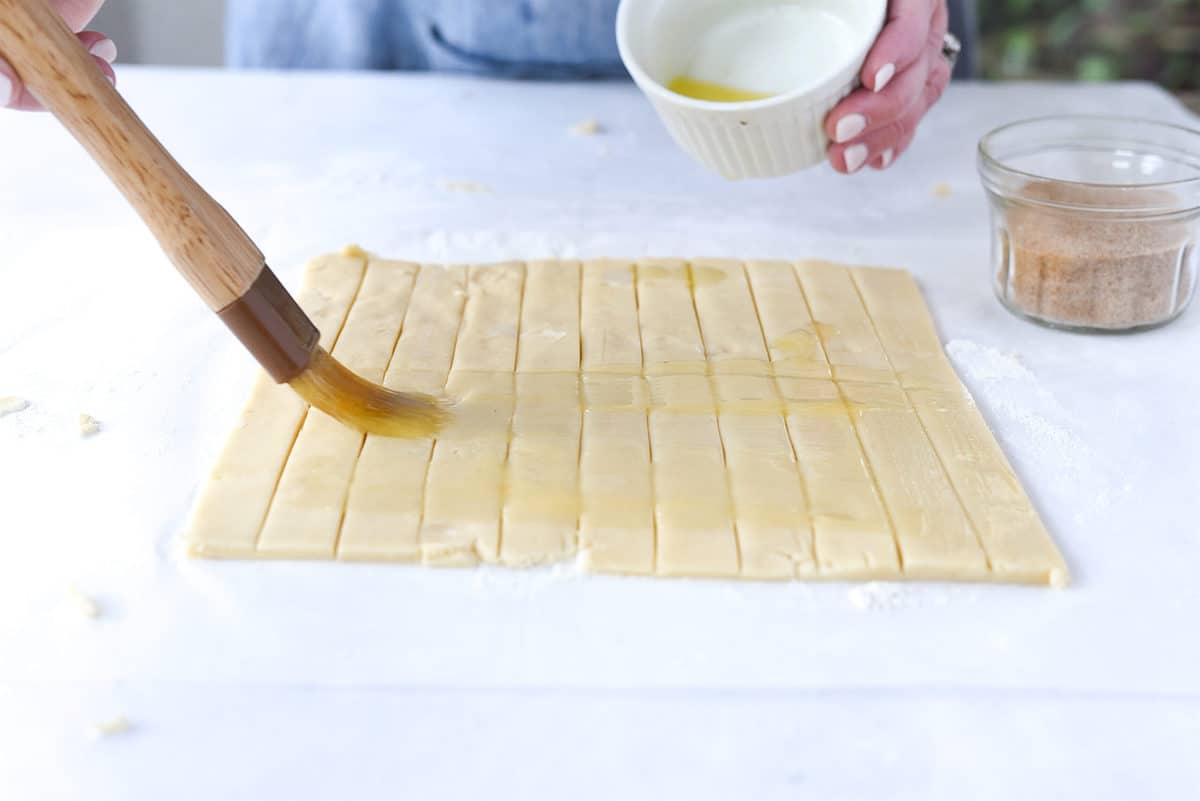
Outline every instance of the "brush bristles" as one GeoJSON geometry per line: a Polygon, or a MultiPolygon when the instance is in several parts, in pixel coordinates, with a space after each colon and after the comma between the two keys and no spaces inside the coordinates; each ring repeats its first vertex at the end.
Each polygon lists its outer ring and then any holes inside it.
{"type": "Polygon", "coordinates": [[[308,367],[301,375],[289,382],[290,386],[310,404],[350,427],[368,433],[391,437],[417,438],[435,435],[449,418],[445,403],[427,394],[396,392],[368,381],[353,373],[320,347],[314,354],[308,367]]]}

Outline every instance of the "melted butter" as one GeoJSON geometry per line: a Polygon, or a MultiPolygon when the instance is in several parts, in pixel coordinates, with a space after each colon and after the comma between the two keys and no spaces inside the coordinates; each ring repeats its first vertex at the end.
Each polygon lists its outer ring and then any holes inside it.
{"type": "Polygon", "coordinates": [[[682,265],[638,264],[637,269],[638,278],[642,280],[668,280],[685,278],[690,288],[709,286],[717,284],[725,280],[728,276],[725,272],[715,267],[699,265],[688,265],[686,269],[681,269],[682,265]]]}
{"type": "Polygon", "coordinates": [[[805,327],[787,332],[770,343],[771,348],[780,352],[788,359],[808,361],[817,361],[819,353],[819,343],[817,335],[805,327]]]}
{"type": "Polygon", "coordinates": [[[815,322],[814,325],[817,336],[822,340],[841,335],[840,329],[833,325],[821,322],[815,322]]]}
{"type": "MultiPolygon", "coordinates": [[[[869,401],[846,399],[837,396],[817,398],[787,396],[766,398],[753,394],[727,397],[711,400],[703,395],[692,398],[676,386],[680,380],[700,378],[706,374],[702,368],[699,372],[672,372],[661,375],[582,374],[582,397],[577,401],[564,400],[562,405],[573,405],[581,415],[616,412],[641,414],[720,415],[751,417],[842,418],[860,415],[865,412],[909,407],[891,398],[873,397],[869,401]]],[[[527,399],[536,395],[514,391],[504,392],[474,393],[468,401],[460,403],[460,413],[456,419],[455,437],[456,447],[469,450],[479,444],[501,436],[510,442],[519,435],[509,431],[507,416],[496,412],[498,408],[510,408],[521,398],[527,399]]],[[[775,380],[768,372],[737,376],[770,382],[775,380]]],[[[538,398],[552,407],[558,405],[553,398],[538,398]]],[[[734,376],[716,376],[716,380],[727,380],[734,376]]],[[[818,380],[823,385],[834,386],[818,380]]]]}
{"type": "Polygon", "coordinates": [[[726,3],[723,13],[714,14],[694,32],[688,63],[676,66],[678,76],[668,86],[673,92],[696,99],[721,103],[749,102],[817,86],[851,59],[856,47],[855,19],[860,14],[844,7],[858,5],[853,3],[801,3],[776,1],[764,3],[726,3]]]}
{"type": "Polygon", "coordinates": [[[850,414],[855,411],[860,411],[855,404],[836,399],[817,401],[791,401],[786,404],[787,415],[795,417],[829,419],[829,418],[848,419],[850,414]]]}
{"type": "Polygon", "coordinates": [[[705,266],[698,266],[692,265],[689,270],[689,284],[692,289],[699,287],[710,286],[722,282],[727,278],[727,274],[723,271],[717,268],[705,266]]]}
{"type": "Polygon", "coordinates": [[[773,94],[755,92],[721,84],[696,79],[686,76],[678,76],[670,81],[667,88],[677,94],[694,99],[711,102],[726,103],[736,103],[751,102],[771,98],[773,94]]]}
{"type": "Polygon", "coordinates": [[[835,327],[819,322],[792,330],[768,342],[773,361],[779,369],[816,368],[822,375],[829,376],[831,368],[826,359],[822,346],[822,341],[839,333],[835,327]]]}
{"type": "Polygon", "coordinates": [[[841,332],[836,326],[821,322],[814,322],[811,327],[807,326],[789,331],[772,342],[771,346],[788,352],[793,355],[798,356],[807,354],[814,358],[817,356],[818,345],[819,341],[839,336],[841,332]]]}
{"type": "Polygon", "coordinates": [[[785,407],[782,401],[772,399],[754,398],[739,398],[741,399],[722,400],[718,402],[718,410],[721,415],[752,417],[778,417],[784,415],[785,407]]]}
{"type": "Polygon", "coordinates": [[[665,280],[674,278],[680,275],[678,268],[673,268],[668,266],[655,264],[638,264],[636,269],[637,273],[637,277],[643,280],[665,280]]]}

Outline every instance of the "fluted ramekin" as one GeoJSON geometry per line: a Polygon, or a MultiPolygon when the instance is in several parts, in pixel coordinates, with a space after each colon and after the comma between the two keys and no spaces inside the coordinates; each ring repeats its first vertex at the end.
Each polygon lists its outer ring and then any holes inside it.
{"type": "Polygon", "coordinates": [[[622,0],[617,19],[617,41],[625,67],[655,108],[670,134],[689,155],[729,179],[768,178],[793,173],[823,162],[829,143],[822,123],[831,109],[859,85],[859,72],[883,24],[888,0],[659,0],[622,0]],[[804,4],[841,17],[853,31],[853,43],[840,63],[830,64],[827,73],[809,85],[761,100],[733,103],[710,102],[686,97],[669,90],[666,84],[683,72],[695,42],[688,37],[702,22],[702,15],[719,15],[737,8],[804,4]]]}

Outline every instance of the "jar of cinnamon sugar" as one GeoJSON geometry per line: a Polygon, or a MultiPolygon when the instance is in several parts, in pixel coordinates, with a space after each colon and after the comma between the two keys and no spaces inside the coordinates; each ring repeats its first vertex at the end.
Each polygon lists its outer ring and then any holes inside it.
{"type": "Polygon", "coordinates": [[[992,210],[992,265],[996,293],[1005,306],[1019,315],[1052,326],[1085,331],[1131,331],[1162,325],[1181,315],[1193,297],[1200,268],[1200,131],[1149,121],[1109,117],[1064,116],[1025,121],[1002,127],[985,136],[979,145],[979,168],[992,210]]]}

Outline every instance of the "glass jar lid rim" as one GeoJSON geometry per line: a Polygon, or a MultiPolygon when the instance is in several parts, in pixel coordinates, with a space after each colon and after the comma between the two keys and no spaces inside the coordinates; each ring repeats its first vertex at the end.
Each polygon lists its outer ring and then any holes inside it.
{"type": "MultiPolygon", "coordinates": [[[[1165,181],[1134,184],[1078,181],[1067,179],[1060,179],[1020,169],[1007,165],[991,152],[989,145],[999,136],[1023,127],[1044,123],[1063,122],[1133,124],[1163,130],[1168,130],[1195,138],[1198,146],[1197,154],[1200,158],[1200,131],[1183,125],[1143,118],[1114,115],[1077,115],[1050,115],[1013,121],[991,130],[980,139],[978,149],[980,159],[989,168],[1008,175],[1032,181],[1096,189],[1138,191],[1196,186],[1200,190],[1200,173],[1193,177],[1165,181]]],[[[1127,212],[1133,209],[1120,209],[1127,212]]]]}

